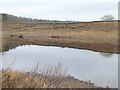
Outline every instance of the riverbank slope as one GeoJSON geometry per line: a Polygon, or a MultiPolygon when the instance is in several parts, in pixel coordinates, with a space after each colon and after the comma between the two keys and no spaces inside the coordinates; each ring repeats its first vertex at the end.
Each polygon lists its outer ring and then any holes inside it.
{"type": "Polygon", "coordinates": [[[20,23],[12,23],[4,22],[2,25],[2,42],[3,40],[2,46],[2,50],[5,51],[16,47],[20,45],[31,45],[29,44],[40,45],[52,46],[67,47],[83,49],[91,50],[99,52],[110,53],[119,53],[118,48],[118,21],[114,21],[106,22],[100,21],[98,22],[82,22],[60,23],[20,23]]]}

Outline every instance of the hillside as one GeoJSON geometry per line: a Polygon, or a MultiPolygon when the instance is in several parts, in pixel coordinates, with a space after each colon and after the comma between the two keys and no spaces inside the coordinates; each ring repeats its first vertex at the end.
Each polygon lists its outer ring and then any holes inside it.
{"type": "Polygon", "coordinates": [[[37,19],[29,18],[18,16],[16,16],[4,13],[0,13],[0,16],[2,16],[2,22],[6,22],[19,23],[17,22],[22,23],[27,23],[25,22],[30,23],[90,23],[103,22],[117,22],[120,20],[106,21],[91,21],[85,22],[81,21],[83,22],[77,21],[68,21],[70,20],[65,21],[53,20],[37,19]]]}
{"type": "Polygon", "coordinates": [[[21,45],[30,45],[28,44],[51,46],[68,47],[75,48],[91,50],[99,52],[114,53],[118,53],[118,23],[120,22],[116,21],[102,21],[84,22],[78,22],[60,21],[41,20],[40,20],[14,16],[13,15],[3,14],[2,13],[2,18],[4,23],[2,25],[2,29],[3,43],[2,50],[5,51],[18,46],[21,45]]]}
{"type": "Polygon", "coordinates": [[[2,15],[2,21],[5,22],[46,22],[47,20],[46,21],[44,20],[30,19],[32,18],[19,17],[13,15],[5,14],[5,13],[0,15],[2,15]]]}
{"type": "Polygon", "coordinates": [[[2,13],[0,13],[1,16],[2,14],[2,21],[5,22],[10,22],[15,23],[20,22],[21,23],[25,22],[34,23],[64,23],[62,22],[66,23],[70,23],[74,21],[64,21],[50,20],[36,19],[28,18],[24,17],[20,17],[8,14],[2,13]]]}

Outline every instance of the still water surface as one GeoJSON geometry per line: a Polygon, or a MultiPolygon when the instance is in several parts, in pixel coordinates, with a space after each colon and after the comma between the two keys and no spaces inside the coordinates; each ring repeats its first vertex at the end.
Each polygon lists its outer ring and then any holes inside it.
{"type": "Polygon", "coordinates": [[[90,80],[99,86],[104,86],[104,87],[108,86],[113,88],[117,88],[118,86],[118,55],[116,54],[108,54],[96,52],[85,50],[69,48],[63,48],[59,47],[47,46],[28,45],[24,46],[20,46],[14,49],[7,51],[9,52],[4,52],[3,56],[2,57],[2,64],[3,68],[14,63],[12,66],[12,69],[23,70],[29,70],[36,66],[39,61],[39,67],[40,69],[47,65],[56,65],[60,62],[66,69],[67,67],[67,73],[81,80],[87,81],[90,80]]]}

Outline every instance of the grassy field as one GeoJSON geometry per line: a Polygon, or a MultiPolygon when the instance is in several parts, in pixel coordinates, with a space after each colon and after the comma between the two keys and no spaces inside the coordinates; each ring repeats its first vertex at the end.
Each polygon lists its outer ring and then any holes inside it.
{"type": "Polygon", "coordinates": [[[44,45],[49,46],[47,45],[54,46],[67,47],[84,49],[91,50],[99,52],[115,53],[119,53],[118,48],[118,22],[116,21],[112,22],[85,22],[67,23],[3,23],[2,30],[3,31],[2,34],[3,38],[2,39],[3,43],[2,44],[2,50],[5,51],[16,47],[20,45],[27,45],[31,44],[38,45],[44,45]]]}
{"type": "MultiPolygon", "coordinates": [[[[14,48],[21,45],[31,45],[29,44],[38,45],[53,46],[66,47],[83,49],[107,53],[119,53],[118,48],[118,23],[119,22],[116,21],[112,22],[86,22],[66,23],[3,23],[2,28],[2,38],[0,42],[0,51],[6,51],[14,48]]],[[[85,88],[96,88],[96,87],[93,83],[89,82],[80,81],[80,80],[73,78],[75,77],[68,76],[58,71],[60,70],[61,71],[61,68],[58,64],[58,67],[49,67],[49,69],[42,70],[42,72],[38,72],[38,68],[36,68],[32,71],[27,72],[15,71],[14,71],[9,68],[4,69],[0,71],[2,74],[2,87],[5,88],[57,88],[85,88]]]]}
{"type": "Polygon", "coordinates": [[[2,23],[0,21],[0,51],[2,51],[2,23]]]}

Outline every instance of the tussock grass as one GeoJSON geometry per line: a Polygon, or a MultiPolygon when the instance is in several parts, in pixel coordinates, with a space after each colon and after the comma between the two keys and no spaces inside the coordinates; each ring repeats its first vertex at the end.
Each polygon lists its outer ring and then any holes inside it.
{"type": "Polygon", "coordinates": [[[99,52],[110,53],[119,53],[118,48],[118,21],[113,21],[115,22],[85,22],[67,23],[42,23],[44,24],[36,23],[37,24],[31,23],[3,23],[3,30],[2,34],[3,38],[2,37],[3,45],[2,50],[5,51],[16,47],[20,45],[27,45],[31,44],[38,45],[55,46],[64,47],[68,47],[77,48],[91,50],[99,52]],[[12,37],[11,39],[10,35],[15,35],[15,37],[12,37]]]}
{"type": "Polygon", "coordinates": [[[39,70],[39,64],[32,70],[31,70],[28,72],[26,72],[14,71],[9,68],[2,69],[1,74],[2,72],[2,88],[95,88],[95,85],[93,83],[89,82],[84,82],[74,78],[75,77],[70,76],[69,77],[66,73],[67,70],[63,70],[63,68],[61,64],[59,62],[58,65],[57,65],[53,67],[54,66],[50,66],[47,68],[42,69],[44,70],[39,70]]]}
{"type": "Polygon", "coordinates": [[[63,75],[64,77],[65,75],[65,73],[63,73],[61,64],[59,63],[58,65],[54,67],[50,67],[47,69],[42,70],[38,70],[38,66],[29,72],[25,72],[13,71],[9,68],[7,68],[3,70],[2,71],[2,87],[5,88],[53,88],[60,87],[63,75]]]}

